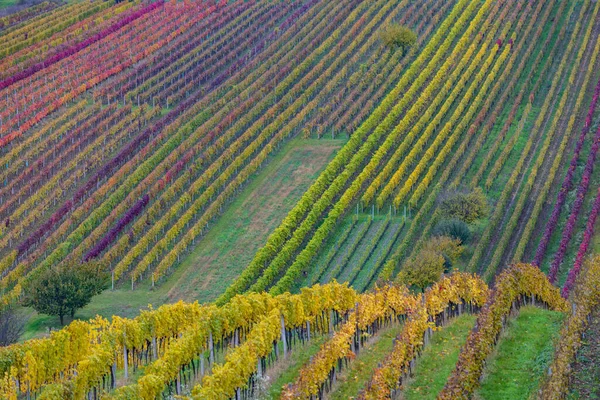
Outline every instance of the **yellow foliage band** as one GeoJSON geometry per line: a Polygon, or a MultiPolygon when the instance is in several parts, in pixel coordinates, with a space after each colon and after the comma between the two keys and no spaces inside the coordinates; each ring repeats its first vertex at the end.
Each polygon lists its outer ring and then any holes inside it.
{"type": "Polygon", "coordinates": [[[230,335],[237,329],[248,331],[247,340],[227,357],[226,362],[223,366],[215,366],[211,377],[207,376],[203,381],[206,387],[200,387],[195,391],[200,395],[205,394],[212,399],[223,398],[225,393],[232,395],[242,382],[246,382],[256,366],[258,357],[262,357],[271,349],[265,343],[273,343],[273,340],[265,340],[265,337],[277,336],[280,326],[279,321],[280,315],[284,320],[286,329],[292,329],[304,325],[307,321],[318,331],[316,319],[329,311],[345,313],[354,306],[357,298],[356,292],[347,286],[335,282],[325,285],[316,285],[310,288],[303,288],[300,294],[292,295],[288,293],[278,296],[272,296],[265,293],[252,293],[236,296],[223,307],[212,306],[211,310],[205,313],[184,331],[179,338],[170,344],[159,358],[148,366],[136,384],[119,388],[114,392],[113,399],[155,399],[165,389],[166,385],[176,379],[182,367],[189,364],[207,349],[207,341],[211,333],[215,340],[230,335]],[[276,329],[272,325],[273,314],[277,317],[276,329]],[[254,360],[249,365],[242,360],[254,360]]]}
{"type": "MultiPolygon", "coordinates": [[[[487,298],[488,289],[484,282],[476,276],[457,272],[449,278],[445,278],[428,290],[423,300],[420,296],[411,295],[405,287],[388,286],[374,292],[361,295],[356,309],[349,314],[347,322],[340,329],[301,370],[297,381],[292,385],[287,387],[282,397],[286,399],[302,399],[317,395],[328,378],[339,359],[354,357],[352,350],[357,333],[364,331],[375,323],[383,321],[387,318],[409,315],[410,319],[405,325],[405,331],[410,333],[410,342],[406,342],[413,350],[422,344],[424,330],[430,327],[429,319],[443,312],[450,303],[459,304],[465,303],[482,306],[487,298]]],[[[386,359],[384,367],[377,370],[373,382],[382,381],[370,386],[372,391],[382,390],[389,395],[391,388],[395,387],[402,372],[398,367],[404,363],[402,352],[405,347],[401,344],[397,344],[392,354],[386,359]]],[[[378,398],[376,394],[368,391],[365,395],[369,398],[378,398]]],[[[413,359],[412,354],[407,360],[413,359]]]]}
{"type": "Polygon", "coordinates": [[[405,323],[392,351],[385,359],[380,367],[376,369],[365,391],[360,395],[359,399],[374,399],[389,398],[393,390],[398,387],[402,375],[407,372],[411,361],[415,358],[417,353],[424,343],[424,337],[428,329],[435,327],[434,320],[449,307],[464,303],[473,306],[480,307],[485,303],[489,291],[486,284],[478,277],[463,273],[456,273],[432,286],[424,295],[424,305],[417,308],[409,317],[405,323]]]}

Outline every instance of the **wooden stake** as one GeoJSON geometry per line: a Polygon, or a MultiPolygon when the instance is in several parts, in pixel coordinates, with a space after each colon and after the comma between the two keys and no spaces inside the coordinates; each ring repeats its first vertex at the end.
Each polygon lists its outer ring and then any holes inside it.
{"type": "Polygon", "coordinates": [[[287,355],[288,349],[286,334],[285,325],[285,321],[283,315],[280,315],[281,327],[281,341],[283,345],[283,354],[285,357],[286,353],[287,355]]]}
{"type": "Polygon", "coordinates": [[[128,378],[128,351],[126,345],[124,345],[124,375],[126,381],[128,378]]]}

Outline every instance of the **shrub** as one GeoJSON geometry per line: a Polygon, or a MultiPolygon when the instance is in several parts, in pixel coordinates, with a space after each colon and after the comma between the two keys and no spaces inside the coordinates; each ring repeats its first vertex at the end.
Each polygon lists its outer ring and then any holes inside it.
{"type": "Polygon", "coordinates": [[[461,244],[464,244],[468,242],[471,236],[471,232],[468,224],[461,220],[453,218],[440,221],[434,228],[432,232],[432,236],[446,236],[460,241],[461,244]]]}
{"type": "Polygon", "coordinates": [[[449,218],[459,219],[467,223],[471,223],[477,220],[485,217],[488,213],[488,207],[487,200],[481,188],[477,188],[470,192],[466,193],[458,192],[450,194],[446,194],[442,200],[440,205],[440,209],[443,215],[449,218]]]}
{"type": "Polygon", "coordinates": [[[438,236],[430,239],[425,245],[423,251],[428,251],[437,252],[444,256],[448,257],[452,262],[456,262],[461,255],[464,249],[459,240],[446,236],[438,236]]]}
{"type": "Polygon", "coordinates": [[[447,236],[434,237],[427,241],[423,247],[414,258],[409,259],[405,264],[398,277],[398,281],[409,286],[413,285],[424,291],[426,287],[438,281],[441,277],[442,273],[448,272],[461,255],[464,249],[459,240],[451,238],[447,236]]]}
{"type": "Polygon", "coordinates": [[[423,250],[415,257],[407,261],[398,276],[398,281],[408,286],[417,286],[423,293],[426,288],[440,279],[445,267],[445,261],[443,256],[439,252],[428,250],[423,250]]]}

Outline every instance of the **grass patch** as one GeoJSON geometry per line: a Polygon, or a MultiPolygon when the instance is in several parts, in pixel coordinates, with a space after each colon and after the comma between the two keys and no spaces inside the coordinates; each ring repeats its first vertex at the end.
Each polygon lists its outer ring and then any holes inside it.
{"type": "Polygon", "coordinates": [[[540,379],[548,368],[554,352],[554,342],[559,333],[564,314],[559,312],[546,310],[530,306],[522,308],[517,318],[510,320],[498,343],[496,350],[491,356],[487,364],[482,384],[475,397],[479,399],[526,399],[538,389],[540,379]]]}
{"type": "Polygon", "coordinates": [[[16,0],[0,0],[0,8],[6,8],[4,7],[14,6],[18,4],[18,1],[16,0]]]}
{"type": "Polygon", "coordinates": [[[434,333],[430,345],[423,350],[421,357],[417,359],[416,368],[414,374],[414,378],[408,381],[403,392],[403,399],[408,400],[435,399],[437,395],[443,388],[458,359],[460,348],[464,345],[469,332],[474,325],[477,316],[464,314],[452,320],[445,328],[434,333]]]}
{"type": "Polygon", "coordinates": [[[246,188],[242,194],[229,206],[223,215],[182,263],[178,270],[184,271],[174,282],[172,290],[168,294],[169,300],[187,300],[212,301],[226,289],[251,261],[258,250],[266,241],[268,236],[295,205],[344,142],[340,140],[293,139],[277,155],[246,188]]]}
{"type": "Polygon", "coordinates": [[[401,329],[399,325],[395,325],[383,329],[360,351],[355,359],[350,363],[348,368],[343,370],[338,376],[337,382],[328,396],[329,399],[340,400],[344,400],[356,398],[358,394],[365,386],[371,377],[377,366],[393,348],[393,341],[401,329]]]}
{"type": "Polygon", "coordinates": [[[264,395],[259,396],[260,399],[279,399],[285,385],[292,383],[296,380],[299,374],[300,368],[308,362],[312,356],[316,354],[322,345],[329,337],[328,335],[321,335],[302,345],[295,347],[285,360],[279,362],[271,369],[267,371],[267,387],[264,395]]]}

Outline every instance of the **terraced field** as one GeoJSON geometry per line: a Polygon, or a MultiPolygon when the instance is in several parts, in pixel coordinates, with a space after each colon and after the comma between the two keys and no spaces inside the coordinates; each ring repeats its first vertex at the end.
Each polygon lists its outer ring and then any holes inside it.
{"type": "Polygon", "coordinates": [[[595,342],[580,339],[595,329],[598,309],[600,180],[597,154],[600,147],[600,1],[452,0],[284,0],[138,0],[123,2],[95,0],[63,3],[48,1],[8,11],[0,18],[0,336],[5,314],[24,323],[19,342],[0,348],[0,398],[21,399],[290,398],[427,398],[450,399],[557,398],[591,396],[595,342]],[[91,264],[103,278],[93,297],[61,314],[37,307],[31,299],[50,275],[85,273],[91,264]]]}

